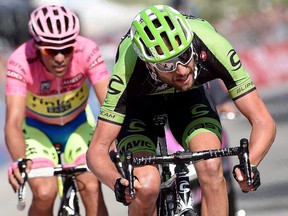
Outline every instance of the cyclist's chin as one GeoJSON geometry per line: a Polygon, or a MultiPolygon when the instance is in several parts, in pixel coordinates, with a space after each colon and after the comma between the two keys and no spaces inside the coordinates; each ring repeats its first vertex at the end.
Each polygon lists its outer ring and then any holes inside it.
{"type": "Polygon", "coordinates": [[[194,82],[193,83],[193,79],[190,79],[185,82],[174,82],[173,86],[178,90],[182,91],[186,91],[190,90],[193,86],[194,82]]]}
{"type": "Polygon", "coordinates": [[[62,77],[66,74],[67,70],[66,68],[62,70],[54,70],[56,69],[52,70],[51,69],[51,73],[55,76],[58,77],[62,77]]]}
{"type": "Polygon", "coordinates": [[[178,90],[179,90],[183,92],[190,90],[192,87],[192,85],[187,85],[183,86],[179,87],[181,86],[173,86],[178,90]]]}

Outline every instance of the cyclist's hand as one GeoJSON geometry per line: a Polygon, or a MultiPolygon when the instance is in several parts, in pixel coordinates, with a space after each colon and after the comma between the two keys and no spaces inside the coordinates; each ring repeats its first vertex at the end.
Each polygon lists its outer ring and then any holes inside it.
{"type": "Polygon", "coordinates": [[[20,163],[24,163],[26,166],[25,172],[27,173],[31,170],[32,162],[31,160],[27,159],[20,159],[12,163],[8,170],[9,183],[10,183],[15,193],[19,188],[21,186],[19,185],[24,183],[24,179],[23,179],[20,171],[18,167],[19,162],[20,163]]]}
{"type": "Polygon", "coordinates": [[[256,166],[252,166],[251,170],[252,184],[251,186],[248,186],[246,182],[246,178],[244,173],[241,170],[239,165],[235,165],[233,169],[233,175],[235,179],[238,183],[243,192],[256,191],[257,189],[261,184],[260,173],[257,168],[256,166]]]}
{"type": "MultiPolygon", "coordinates": [[[[129,182],[127,179],[123,178],[118,178],[115,183],[114,187],[114,191],[115,195],[117,201],[123,203],[123,205],[127,206],[131,204],[131,202],[136,198],[131,198],[129,193],[129,189],[128,184],[129,186],[129,182]]],[[[134,183],[135,194],[137,194],[137,190],[141,188],[142,187],[140,183],[137,178],[135,178],[134,183]]]]}

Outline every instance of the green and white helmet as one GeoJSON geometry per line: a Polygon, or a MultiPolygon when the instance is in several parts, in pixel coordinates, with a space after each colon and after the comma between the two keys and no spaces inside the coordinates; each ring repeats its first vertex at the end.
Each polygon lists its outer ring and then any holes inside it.
{"type": "Polygon", "coordinates": [[[164,61],[172,58],[180,54],[184,51],[190,46],[193,39],[193,34],[187,21],[183,15],[179,12],[171,7],[164,5],[155,5],[147,8],[140,12],[134,19],[131,26],[130,35],[133,46],[136,52],[140,58],[144,61],[154,63],[164,61]]]}

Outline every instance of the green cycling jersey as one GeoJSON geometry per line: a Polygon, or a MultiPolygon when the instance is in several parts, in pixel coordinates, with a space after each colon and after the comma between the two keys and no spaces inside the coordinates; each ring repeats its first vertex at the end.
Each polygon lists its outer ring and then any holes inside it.
{"type": "MultiPolygon", "coordinates": [[[[222,35],[218,33],[212,25],[205,20],[189,16],[185,16],[194,33],[194,37],[192,43],[196,53],[196,57],[198,72],[198,76],[194,85],[194,89],[214,79],[221,79],[224,83],[232,99],[236,100],[256,88],[251,78],[244,68],[236,52],[232,46],[222,35]]],[[[126,104],[137,97],[147,95],[177,93],[177,90],[158,79],[152,71],[147,68],[145,62],[138,57],[133,48],[128,34],[126,34],[119,45],[116,58],[116,63],[113,69],[113,74],[109,84],[109,88],[106,99],[100,110],[99,119],[121,125],[126,114],[126,104]]]]}

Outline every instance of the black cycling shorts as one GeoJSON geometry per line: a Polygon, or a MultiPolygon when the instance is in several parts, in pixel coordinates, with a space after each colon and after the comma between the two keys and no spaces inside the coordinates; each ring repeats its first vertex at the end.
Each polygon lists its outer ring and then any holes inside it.
{"type": "Polygon", "coordinates": [[[189,143],[192,137],[202,132],[211,132],[217,135],[221,141],[221,133],[222,127],[215,106],[212,101],[208,87],[204,84],[203,86],[184,92],[179,92],[171,94],[167,94],[142,96],[130,101],[127,105],[126,115],[120,132],[117,138],[117,147],[121,154],[129,149],[133,152],[149,152],[147,153],[155,154],[157,142],[157,136],[154,124],[153,123],[153,117],[157,114],[167,114],[169,127],[176,140],[181,144],[184,149],[187,149],[189,143]]]}

